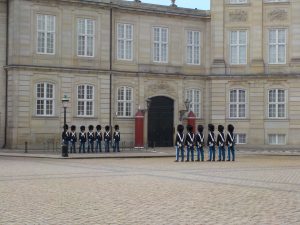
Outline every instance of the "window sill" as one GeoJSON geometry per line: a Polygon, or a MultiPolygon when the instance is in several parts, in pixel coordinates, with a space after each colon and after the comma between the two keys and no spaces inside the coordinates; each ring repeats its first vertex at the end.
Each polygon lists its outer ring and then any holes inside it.
{"type": "Polygon", "coordinates": [[[113,118],[116,120],[133,120],[136,118],[132,116],[133,117],[119,117],[121,116],[113,118]]]}
{"type": "Polygon", "coordinates": [[[33,118],[32,119],[42,120],[47,119],[52,119],[55,120],[60,118],[57,116],[45,116],[35,115],[31,117],[33,118]]]}
{"type": "Polygon", "coordinates": [[[248,118],[226,118],[227,121],[250,121],[250,119],[248,118]]]}

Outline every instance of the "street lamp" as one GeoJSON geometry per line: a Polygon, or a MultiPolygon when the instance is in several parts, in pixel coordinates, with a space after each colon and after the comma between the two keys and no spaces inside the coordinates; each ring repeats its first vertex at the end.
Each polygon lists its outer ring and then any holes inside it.
{"type": "Polygon", "coordinates": [[[144,101],[146,102],[146,107],[144,109],[140,109],[140,110],[144,115],[146,111],[147,112],[149,109],[151,104],[151,100],[152,99],[148,98],[144,101]]]}
{"type": "Polygon", "coordinates": [[[179,120],[182,121],[184,114],[189,111],[191,101],[187,99],[184,101],[184,104],[186,108],[187,109],[181,110],[179,111],[180,115],[180,116],[179,120]]]}
{"type": "MultiPolygon", "coordinates": [[[[67,130],[66,125],[66,111],[67,105],[69,101],[69,97],[68,99],[67,95],[64,95],[64,96],[61,101],[62,101],[62,103],[64,110],[64,124],[63,126],[64,132],[65,134],[67,130]]],[[[67,145],[64,143],[63,142],[62,149],[62,156],[64,157],[68,157],[68,145],[67,145]]]]}

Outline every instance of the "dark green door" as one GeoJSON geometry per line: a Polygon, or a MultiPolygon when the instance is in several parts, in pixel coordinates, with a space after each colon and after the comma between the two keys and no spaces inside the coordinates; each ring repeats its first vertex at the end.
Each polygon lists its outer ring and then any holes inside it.
{"type": "Polygon", "coordinates": [[[148,111],[148,145],[151,147],[166,147],[173,146],[173,131],[174,109],[174,101],[167,97],[161,96],[151,98],[151,103],[150,107],[148,111]]]}

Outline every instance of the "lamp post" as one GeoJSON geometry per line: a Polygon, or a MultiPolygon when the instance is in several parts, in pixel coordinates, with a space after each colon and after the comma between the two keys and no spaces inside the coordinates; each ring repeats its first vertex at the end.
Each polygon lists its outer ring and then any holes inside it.
{"type": "Polygon", "coordinates": [[[184,106],[185,104],[186,109],[182,110],[179,111],[180,115],[180,116],[179,120],[182,121],[184,114],[189,111],[190,105],[190,103],[191,101],[187,99],[184,101],[184,106]]]}
{"type": "MultiPolygon", "coordinates": [[[[66,110],[68,102],[69,102],[69,98],[66,96],[68,95],[64,95],[64,96],[61,101],[62,101],[62,103],[64,110],[64,124],[63,126],[64,132],[65,134],[67,130],[66,123],[66,110]]],[[[67,144],[64,142],[62,146],[62,156],[64,157],[68,157],[68,144],[67,144]]]]}

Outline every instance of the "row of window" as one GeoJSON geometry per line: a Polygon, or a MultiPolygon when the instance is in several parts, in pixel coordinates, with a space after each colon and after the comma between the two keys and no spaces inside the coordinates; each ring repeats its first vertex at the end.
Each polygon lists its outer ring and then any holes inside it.
{"type": "MultiPolygon", "coordinates": [[[[273,145],[285,145],[286,143],[286,135],[284,134],[268,134],[268,144],[273,145]]],[[[236,144],[247,144],[247,137],[245,133],[236,133],[235,136],[236,144]]]]}
{"type": "MultiPolygon", "coordinates": [[[[54,103],[55,97],[54,84],[45,82],[36,84],[36,116],[54,116],[54,103]]],[[[94,104],[95,97],[94,90],[94,86],[90,85],[79,85],[77,88],[77,116],[85,116],[90,117],[94,116],[94,104]]],[[[282,89],[272,89],[268,91],[268,118],[286,118],[286,91],[282,89]]],[[[229,94],[229,118],[246,118],[246,108],[247,104],[246,95],[246,90],[242,89],[232,89],[229,94]]],[[[133,88],[125,86],[117,88],[117,116],[124,117],[133,117],[133,88]]],[[[190,110],[194,112],[197,118],[201,118],[201,91],[198,89],[189,89],[185,91],[185,98],[190,101],[190,110]]]]}

